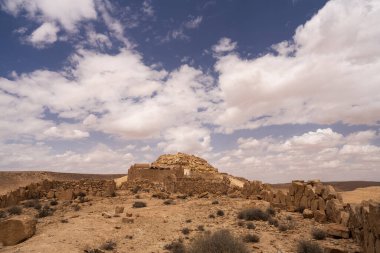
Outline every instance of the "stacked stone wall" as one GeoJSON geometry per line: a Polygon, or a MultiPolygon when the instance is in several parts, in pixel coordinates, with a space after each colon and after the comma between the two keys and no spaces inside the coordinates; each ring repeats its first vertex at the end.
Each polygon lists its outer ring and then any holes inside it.
{"type": "Polygon", "coordinates": [[[27,186],[19,188],[6,194],[0,196],[0,208],[5,208],[10,206],[17,205],[21,201],[30,199],[43,198],[43,197],[50,198],[55,198],[63,200],[69,200],[74,199],[81,191],[87,195],[92,196],[101,196],[106,197],[111,196],[115,194],[116,185],[113,180],[87,180],[73,181],[53,181],[45,180],[37,183],[33,183],[27,186]]]}

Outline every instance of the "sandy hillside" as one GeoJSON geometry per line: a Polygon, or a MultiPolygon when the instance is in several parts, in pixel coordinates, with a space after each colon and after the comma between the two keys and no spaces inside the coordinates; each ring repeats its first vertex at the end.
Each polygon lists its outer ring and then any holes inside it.
{"type": "Polygon", "coordinates": [[[358,188],[352,191],[349,191],[341,192],[344,202],[349,203],[360,203],[364,200],[369,200],[371,199],[380,202],[380,186],[371,186],[373,187],[358,188]]]}
{"type": "MultiPolygon", "coordinates": [[[[175,240],[182,239],[185,245],[189,244],[196,236],[206,233],[198,226],[203,226],[206,231],[214,231],[225,228],[230,230],[235,236],[241,239],[248,234],[256,234],[261,238],[259,243],[245,243],[251,252],[282,253],[295,252],[295,248],[300,238],[307,239],[311,238],[310,230],[315,227],[323,228],[325,225],[317,223],[310,219],[303,219],[301,214],[282,211],[276,214],[276,219],[285,224],[294,224],[294,228],[281,233],[279,229],[265,221],[253,221],[257,228],[247,229],[248,222],[244,221],[239,226],[237,214],[243,207],[252,206],[263,206],[264,202],[238,198],[218,197],[212,197],[205,199],[194,197],[186,199],[177,199],[175,195],[171,195],[176,203],[172,205],[165,205],[163,200],[152,198],[150,193],[141,193],[138,197],[128,192],[117,191],[118,196],[111,198],[94,198],[89,202],[81,203],[79,211],[74,211],[70,205],[60,201],[57,207],[57,211],[51,216],[39,219],[36,235],[19,245],[4,247],[0,252],[7,253],[22,253],[57,252],[58,248],[60,253],[83,253],[85,249],[97,249],[109,239],[116,243],[116,250],[104,252],[167,252],[163,247],[175,240]],[[103,211],[113,215],[116,205],[125,207],[124,212],[119,216],[107,218],[102,216],[103,211]],[[148,205],[144,208],[132,208],[132,204],[136,201],[143,201],[148,205]],[[185,235],[181,230],[185,228],[189,228],[189,234],[185,235]],[[218,210],[222,210],[225,214],[221,216],[216,215],[218,210]],[[131,223],[123,223],[122,218],[128,218],[131,223]],[[218,204],[212,204],[213,200],[218,200],[218,204]],[[288,221],[288,215],[293,221],[288,221]],[[63,224],[61,220],[68,220],[63,224]],[[208,216],[215,215],[214,219],[208,216]],[[132,216],[127,217],[126,212],[132,216]]],[[[324,246],[333,246],[353,252],[360,248],[350,239],[337,239],[327,238],[326,240],[317,242],[324,246]]],[[[35,213],[34,208],[24,209],[24,213],[35,213]]]]}
{"type": "Polygon", "coordinates": [[[41,181],[46,179],[51,180],[56,180],[67,181],[85,179],[112,179],[119,178],[125,175],[117,174],[106,175],[100,174],[87,174],[65,173],[50,172],[40,171],[35,171],[22,172],[24,171],[16,172],[6,172],[0,171],[0,194],[3,194],[11,190],[17,189],[19,187],[25,186],[29,184],[41,181]]]}

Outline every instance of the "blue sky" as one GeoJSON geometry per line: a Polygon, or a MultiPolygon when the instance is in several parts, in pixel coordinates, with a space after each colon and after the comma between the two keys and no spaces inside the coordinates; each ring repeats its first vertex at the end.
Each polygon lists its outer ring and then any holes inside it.
{"type": "Polygon", "coordinates": [[[29,0],[1,0],[0,23],[0,170],[45,170],[96,173],[125,173],[133,162],[153,161],[159,154],[182,152],[191,153],[204,157],[220,170],[234,175],[271,182],[285,182],[293,179],[354,180],[380,180],[380,140],[379,136],[380,110],[380,55],[379,2],[371,0],[290,1],[169,1],[29,0]]]}

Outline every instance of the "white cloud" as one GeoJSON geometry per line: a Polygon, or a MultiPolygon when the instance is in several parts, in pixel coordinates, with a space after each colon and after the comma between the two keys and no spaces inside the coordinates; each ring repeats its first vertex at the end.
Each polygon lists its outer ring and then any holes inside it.
{"type": "Polygon", "coordinates": [[[167,153],[173,153],[182,152],[194,154],[201,154],[211,150],[210,143],[210,135],[209,130],[195,127],[187,126],[180,126],[182,127],[171,128],[167,129],[164,135],[165,141],[158,144],[158,147],[162,149],[167,153]]]}
{"type": "Polygon", "coordinates": [[[43,23],[40,27],[35,30],[34,31],[27,39],[30,43],[37,47],[41,47],[41,48],[49,44],[51,44],[57,41],[57,34],[59,30],[59,29],[55,24],[51,23],[43,23]]]}
{"type": "Polygon", "coordinates": [[[62,139],[80,139],[89,137],[89,133],[78,129],[73,129],[69,126],[61,126],[57,127],[55,126],[49,128],[43,132],[43,135],[47,137],[47,138],[62,139]]]}
{"type": "Polygon", "coordinates": [[[228,150],[219,153],[217,157],[212,160],[217,167],[223,171],[253,179],[258,179],[267,182],[284,182],[296,179],[308,179],[319,178],[326,181],[341,180],[373,180],[380,177],[380,172],[377,167],[380,161],[380,148],[369,143],[378,137],[377,133],[370,138],[362,139],[361,143],[357,143],[351,136],[368,136],[368,131],[356,132],[347,136],[344,136],[328,128],[308,132],[298,136],[290,137],[286,139],[281,138],[267,137],[259,139],[247,138],[239,138],[237,142],[238,146],[236,149],[228,150]]]}
{"type": "MultiPolygon", "coordinates": [[[[255,128],[263,126],[278,124],[304,124],[308,123],[329,124],[340,122],[347,124],[358,124],[377,125],[380,112],[380,77],[377,73],[380,68],[380,51],[378,44],[380,37],[380,31],[375,24],[380,23],[380,3],[376,1],[338,0],[328,2],[313,18],[297,29],[292,42],[283,42],[275,46],[278,54],[267,54],[252,60],[244,59],[233,53],[218,58],[215,68],[219,73],[219,83],[224,104],[216,123],[222,126],[220,130],[230,132],[236,129],[255,128]]],[[[230,43],[220,43],[213,49],[217,51],[232,50],[234,46],[229,47],[230,43]]]]}
{"type": "Polygon", "coordinates": [[[143,13],[144,13],[149,16],[153,16],[154,14],[154,9],[152,5],[151,1],[147,0],[144,0],[143,5],[142,3],[142,7],[143,13]]]}
{"type": "Polygon", "coordinates": [[[232,42],[230,38],[229,38],[223,37],[225,38],[221,38],[217,44],[212,47],[212,50],[216,53],[221,53],[233,51],[237,46],[237,44],[236,42],[232,42]]]}
{"type": "Polygon", "coordinates": [[[73,32],[77,29],[76,25],[83,20],[94,19],[97,17],[95,7],[93,0],[83,0],[79,1],[73,0],[62,0],[58,1],[42,0],[4,0],[1,5],[2,9],[16,16],[25,11],[29,19],[44,22],[50,22],[54,21],[59,23],[65,30],[73,32]]]}
{"type": "Polygon", "coordinates": [[[185,23],[185,27],[189,29],[195,29],[199,27],[202,22],[203,18],[202,16],[199,16],[195,17],[185,23]]]}

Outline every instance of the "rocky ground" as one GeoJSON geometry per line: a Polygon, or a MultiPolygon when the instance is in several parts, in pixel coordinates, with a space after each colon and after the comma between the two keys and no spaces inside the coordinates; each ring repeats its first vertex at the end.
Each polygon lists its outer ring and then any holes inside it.
{"type": "MultiPolygon", "coordinates": [[[[238,212],[247,207],[259,207],[265,210],[269,203],[262,201],[237,198],[231,198],[224,196],[219,197],[210,195],[203,199],[196,196],[182,199],[175,195],[170,196],[175,204],[165,205],[163,199],[153,198],[151,193],[142,193],[134,194],[128,191],[118,191],[116,197],[108,198],[93,197],[87,202],[79,204],[61,201],[56,205],[51,207],[56,209],[53,215],[38,219],[36,234],[31,238],[15,246],[2,247],[0,251],[5,253],[60,252],[84,252],[91,249],[100,249],[102,245],[108,241],[115,242],[114,249],[106,252],[168,252],[164,246],[176,240],[182,240],[186,246],[200,234],[221,229],[228,229],[237,237],[241,239],[248,234],[255,234],[260,237],[260,241],[256,243],[247,243],[248,248],[253,252],[277,253],[296,252],[296,245],[300,239],[312,239],[311,232],[313,228],[319,228],[326,229],[327,225],[317,223],[311,219],[304,219],[301,214],[277,210],[275,217],[280,223],[288,225],[288,230],[280,232],[278,227],[271,225],[266,221],[253,221],[255,228],[251,229],[247,228],[249,222],[237,219],[238,212]],[[132,205],[137,201],[143,201],[148,206],[141,208],[133,208],[132,205]],[[117,206],[125,207],[121,213],[115,215],[115,210],[117,206]],[[189,231],[187,235],[186,227],[189,231]]],[[[361,248],[350,239],[336,239],[328,237],[324,240],[316,241],[325,248],[334,248],[342,250],[341,252],[359,252],[361,248]]],[[[23,214],[37,215],[37,211],[32,208],[23,208],[23,214]]],[[[91,252],[103,252],[101,251],[87,251],[91,252]]]]}

